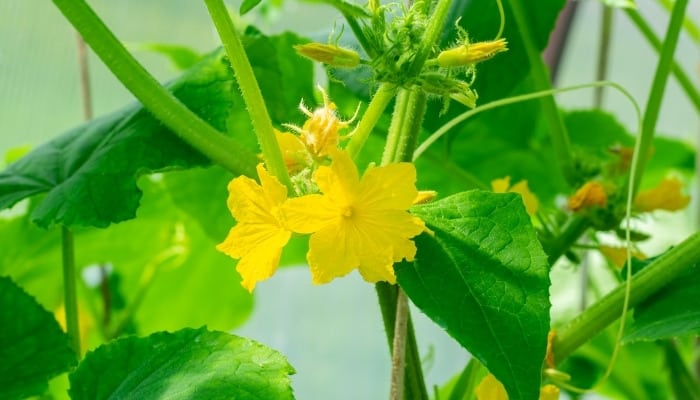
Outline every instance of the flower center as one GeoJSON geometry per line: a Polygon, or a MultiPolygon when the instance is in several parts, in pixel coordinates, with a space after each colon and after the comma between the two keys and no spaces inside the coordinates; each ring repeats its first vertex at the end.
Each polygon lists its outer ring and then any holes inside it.
{"type": "Polygon", "coordinates": [[[351,206],[347,206],[342,208],[341,214],[344,218],[348,219],[352,217],[353,215],[353,210],[351,206]]]}

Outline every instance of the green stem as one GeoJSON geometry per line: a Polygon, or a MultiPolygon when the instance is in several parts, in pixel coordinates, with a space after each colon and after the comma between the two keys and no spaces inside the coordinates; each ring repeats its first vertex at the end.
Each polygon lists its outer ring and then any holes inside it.
{"type": "Polygon", "coordinates": [[[293,189],[280,147],[277,141],[268,111],[258,84],[242,43],[225,6],[222,0],[204,0],[216,28],[226,51],[244,100],[268,170],[284,184],[289,190],[293,189]]]}
{"type": "MultiPolygon", "coordinates": [[[[693,82],[684,70],[679,65],[675,60],[673,60],[672,67],[672,72],[678,82],[698,112],[700,112],[700,93],[693,82]]],[[[639,13],[638,11],[631,9],[627,9],[626,13],[630,19],[640,32],[657,52],[661,51],[662,45],[661,41],[656,35],[651,27],[639,13]]]]}
{"type": "MultiPolygon", "coordinates": [[[[405,362],[404,391],[404,398],[410,400],[429,400],[421,366],[421,362],[414,330],[411,318],[409,313],[407,317],[406,347],[405,362]]],[[[388,342],[392,354],[394,353],[393,342],[397,308],[397,299],[399,287],[385,282],[378,282],[375,286],[388,342]]]]}
{"type": "MultiPolygon", "coordinates": [[[[599,81],[605,80],[607,76],[608,62],[609,58],[611,37],[613,16],[613,8],[605,4],[601,4],[603,13],[599,40],[598,55],[598,62],[596,72],[596,80],[599,81]]],[[[597,109],[602,107],[604,87],[597,87],[594,92],[594,105],[597,109]]]]}
{"type": "Polygon", "coordinates": [[[660,344],[663,346],[666,360],[666,366],[668,367],[669,377],[675,398],[679,399],[700,400],[700,385],[694,378],[688,367],[682,357],[674,339],[667,339],[660,344]]]}
{"type": "Polygon", "coordinates": [[[406,343],[408,316],[408,302],[405,294],[399,286],[397,293],[397,303],[394,336],[392,345],[392,349],[402,349],[402,351],[393,351],[392,358],[392,367],[390,397],[391,400],[399,400],[403,399],[404,391],[405,364],[406,354],[406,343]]]}
{"type": "MultiPolygon", "coordinates": [[[[697,43],[700,43],[700,29],[690,18],[684,18],[683,26],[685,30],[692,40],[697,43]]],[[[672,11],[675,1],[675,0],[656,0],[668,11],[672,11]]]]}
{"type": "MultiPolygon", "coordinates": [[[[553,148],[563,175],[569,183],[574,183],[576,178],[573,163],[570,141],[564,123],[553,96],[546,96],[541,101],[542,111],[550,133],[553,148]]],[[[526,51],[531,68],[530,75],[536,90],[546,90],[551,88],[550,79],[539,50],[536,46],[533,35],[522,0],[511,0],[510,3],[514,18],[526,51]]]]}
{"type": "Polygon", "coordinates": [[[438,0],[437,4],[432,15],[431,15],[424,35],[419,46],[414,59],[409,68],[407,75],[408,79],[418,76],[424,64],[431,54],[444,29],[445,22],[452,0],[438,0]]]}
{"type": "Polygon", "coordinates": [[[158,83],[131,55],[88,5],[84,0],[52,0],[57,7],[117,78],[151,113],[185,141],[210,159],[236,174],[253,175],[257,159],[256,155],[246,149],[232,139],[222,134],[201,119],[158,83]]]}
{"type": "Polygon", "coordinates": [[[647,155],[652,142],[657,121],[665,90],[666,85],[673,63],[673,57],[682,25],[688,0],[677,0],[673,9],[662,47],[659,55],[659,59],[645,110],[640,137],[639,150],[639,162],[634,175],[631,181],[634,194],[638,190],[644,171],[647,161],[647,155]]]}
{"type": "Polygon", "coordinates": [[[393,84],[383,83],[374,95],[362,117],[354,131],[346,147],[347,151],[352,158],[356,158],[362,149],[376,124],[396,92],[396,88],[393,84]]]}
{"type": "Polygon", "coordinates": [[[548,256],[548,261],[550,266],[553,266],[556,262],[586,231],[591,225],[589,220],[575,215],[567,224],[562,233],[550,242],[543,242],[543,245],[545,252],[548,256]]]}
{"type": "MultiPolygon", "coordinates": [[[[700,261],[700,233],[695,233],[678,245],[668,251],[632,277],[630,285],[629,307],[634,307],[662,288],[678,276],[692,268],[700,261]]],[[[619,318],[625,298],[626,287],[626,281],[589,308],[557,332],[553,342],[553,352],[556,362],[559,363],[565,359],[575,350],[619,318]]]]}
{"type": "Polygon", "coordinates": [[[347,22],[360,45],[367,54],[371,59],[375,58],[377,54],[374,48],[370,43],[360,25],[355,17],[346,11],[340,10],[343,16],[347,22]]]}
{"type": "Polygon", "coordinates": [[[74,245],[74,239],[71,231],[63,225],[62,230],[62,256],[65,315],[67,333],[70,339],[72,348],[79,358],[81,354],[81,349],[79,323],[77,299],[74,245]]]}

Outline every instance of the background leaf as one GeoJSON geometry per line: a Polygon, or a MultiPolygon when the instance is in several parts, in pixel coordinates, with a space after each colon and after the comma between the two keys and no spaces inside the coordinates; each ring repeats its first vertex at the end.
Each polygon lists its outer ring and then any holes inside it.
{"type": "Polygon", "coordinates": [[[68,337],[61,329],[51,313],[42,308],[37,301],[7,277],[0,277],[0,361],[0,399],[17,399],[40,394],[46,389],[49,379],[67,370],[76,364],[76,356],[70,347],[68,337]]]}
{"type": "MultiPolygon", "coordinates": [[[[33,211],[32,220],[44,228],[55,222],[69,225],[105,227],[112,223],[134,218],[142,194],[136,184],[139,175],[176,168],[188,168],[208,164],[208,160],[182,141],[151,116],[149,112],[136,104],[78,127],[39,147],[8,167],[0,176],[0,209],[9,207],[27,197],[46,192],[46,196],[33,211]]],[[[218,130],[232,132],[239,143],[256,153],[257,147],[251,124],[223,51],[219,49],[168,87],[179,99],[218,130]]],[[[248,54],[266,100],[274,120],[289,123],[288,115],[292,114],[298,119],[297,105],[302,97],[312,98],[312,67],[309,61],[295,55],[292,45],[301,42],[300,38],[292,34],[284,34],[271,38],[249,28],[248,36],[244,38],[248,54]]]]}
{"type": "Polygon", "coordinates": [[[70,377],[71,388],[69,392],[73,400],[93,400],[127,398],[153,399],[157,398],[184,399],[293,399],[289,376],[295,371],[281,354],[254,341],[221,332],[200,329],[184,329],[173,333],[163,332],[154,334],[145,338],[132,337],[121,339],[103,346],[89,353],[70,377]]]}
{"type": "Polygon", "coordinates": [[[422,218],[435,235],[423,234],[416,239],[418,250],[415,262],[402,264],[396,268],[398,282],[416,305],[484,364],[505,386],[511,399],[537,399],[549,327],[549,280],[547,260],[534,231],[519,195],[472,191],[455,195],[431,204],[414,208],[413,212],[422,218]]]}
{"type": "Polygon", "coordinates": [[[644,302],[636,307],[634,311],[634,322],[629,326],[623,339],[625,343],[642,340],[651,341],[691,334],[696,335],[700,334],[700,280],[700,265],[697,265],[686,273],[674,280],[644,302]]]}

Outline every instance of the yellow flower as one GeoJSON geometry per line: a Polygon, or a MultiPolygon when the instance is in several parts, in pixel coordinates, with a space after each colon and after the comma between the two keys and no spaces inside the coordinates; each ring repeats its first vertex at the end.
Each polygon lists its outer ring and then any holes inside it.
{"type": "Polygon", "coordinates": [[[338,131],[347,127],[351,124],[356,115],[348,121],[344,121],[339,119],[336,113],[336,105],[330,101],[327,95],[323,89],[319,87],[323,97],[324,102],[324,106],[313,111],[313,113],[305,107],[302,102],[299,106],[301,110],[308,118],[301,128],[290,124],[284,125],[301,135],[301,139],[313,157],[320,158],[329,155],[330,151],[336,149],[341,138],[338,131]]]}
{"type": "Polygon", "coordinates": [[[406,212],[418,195],[415,185],[416,171],[412,163],[401,163],[369,168],[361,179],[352,159],[344,152],[338,150],[331,152],[332,164],[319,167],[315,173],[314,178],[322,194],[314,194],[288,200],[283,208],[291,231],[302,233],[312,233],[307,256],[314,284],[327,283],[337,277],[343,276],[357,268],[367,282],[387,281],[393,284],[396,280],[392,264],[403,259],[412,261],[416,252],[415,244],[409,239],[424,231],[424,222],[406,212]]]}
{"type": "MultiPolygon", "coordinates": [[[[476,396],[478,400],[508,400],[508,395],[503,385],[491,374],[484,377],[475,390],[476,396]]],[[[555,400],[559,399],[560,390],[555,385],[548,384],[541,387],[539,400],[555,400]]]]}
{"type": "MultiPolygon", "coordinates": [[[[601,245],[598,249],[600,252],[616,266],[621,268],[626,264],[627,260],[627,251],[625,247],[617,247],[601,245]]],[[[647,258],[645,254],[638,250],[632,248],[632,257],[642,260],[647,258]]]]}
{"type": "Polygon", "coordinates": [[[468,44],[462,44],[450,49],[445,50],[440,53],[437,58],[438,65],[442,67],[455,67],[475,64],[489,59],[501,52],[507,51],[507,41],[502,38],[497,40],[480,42],[468,44]]]}
{"type": "Polygon", "coordinates": [[[274,177],[269,174],[260,163],[257,170],[261,185],[246,176],[241,176],[234,179],[228,184],[229,196],[227,203],[230,210],[237,223],[230,231],[224,242],[218,245],[217,249],[233,258],[240,259],[236,268],[242,277],[242,286],[252,293],[257,282],[268,278],[274,274],[278,266],[282,248],[287,244],[292,232],[286,228],[280,206],[284,203],[287,197],[287,189],[274,177]]]}
{"type": "Polygon", "coordinates": [[[575,193],[568,201],[568,205],[569,209],[575,212],[576,211],[594,206],[606,207],[607,201],[607,195],[602,185],[598,182],[591,181],[586,183],[580,188],[575,193]]]}
{"type": "Polygon", "coordinates": [[[491,182],[492,191],[496,193],[502,193],[511,192],[520,194],[523,200],[527,213],[532,216],[535,215],[539,207],[539,201],[535,195],[530,190],[528,186],[527,180],[522,180],[510,187],[510,176],[506,176],[505,178],[497,179],[491,182]]]}
{"type": "Polygon", "coordinates": [[[676,211],[684,208],[690,203],[690,197],[681,193],[682,185],[680,180],[675,177],[663,179],[655,188],[639,192],[636,197],[634,205],[636,210],[644,212],[659,210],[676,211]]]}
{"type": "Polygon", "coordinates": [[[477,387],[476,390],[476,396],[478,400],[508,400],[508,396],[506,391],[501,382],[496,379],[492,374],[488,374],[488,375],[484,377],[477,387]]]}

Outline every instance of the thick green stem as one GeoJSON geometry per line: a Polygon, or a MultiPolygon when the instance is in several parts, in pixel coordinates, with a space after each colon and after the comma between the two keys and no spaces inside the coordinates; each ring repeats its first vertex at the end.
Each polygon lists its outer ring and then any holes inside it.
{"type": "Polygon", "coordinates": [[[73,234],[67,227],[62,226],[62,257],[65,318],[66,322],[67,332],[71,342],[71,346],[75,353],[80,357],[81,351],[80,335],[77,300],[74,243],[73,234]]]}
{"type": "MultiPolygon", "coordinates": [[[[558,331],[553,341],[553,353],[557,363],[563,361],[575,350],[619,318],[625,298],[626,283],[623,283],[558,331]]],[[[629,306],[633,308],[683,273],[694,267],[700,260],[700,233],[695,233],[676,247],[671,249],[632,277],[629,306]]]]}
{"type": "MultiPolygon", "coordinates": [[[[404,388],[404,398],[408,400],[429,400],[423,376],[420,357],[412,321],[409,313],[407,317],[405,365],[404,388]]],[[[380,282],[375,285],[388,343],[392,353],[394,353],[393,344],[397,307],[397,299],[399,287],[385,282],[380,282]]]]}
{"type": "Polygon", "coordinates": [[[687,5],[688,0],[677,0],[674,6],[666,33],[664,42],[659,55],[659,59],[646,106],[643,119],[638,152],[639,160],[635,173],[631,181],[634,194],[638,190],[644,171],[647,161],[647,155],[653,139],[654,133],[668,78],[673,65],[673,57],[676,47],[687,5]]]}
{"type": "Polygon", "coordinates": [[[402,400],[404,393],[405,362],[406,356],[406,342],[408,318],[408,302],[405,293],[398,287],[397,296],[396,316],[392,349],[403,349],[403,351],[394,351],[392,355],[392,373],[390,395],[390,400],[402,400]]]}
{"type": "Polygon", "coordinates": [[[356,158],[362,149],[372,131],[396,92],[396,88],[393,84],[383,83],[374,95],[352,135],[346,147],[347,151],[352,158],[356,158]]]}
{"type": "MultiPolygon", "coordinates": [[[[690,18],[684,18],[683,26],[686,32],[691,39],[696,43],[700,43],[700,29],[690,18]]],[[[671,11],[674,6],[675,0],[657,0],[657,2],[661,4],[667,11],[671,11]]]]}
{"type": "Polygon", "coordinates": [[[222,0],[204,0],[225,49],[244,100],[265,161],[266,166],[270,173],[279,179],[289,190],[293,189],[280,147],[277,141],[269,114],[251,65],[246,54],[245,50],[226,8],[222,0]]]}
{"type": "MultiPolygon", "coordinates": [[[[403,307],[398,298],[400,289],[396,286],[378,282],[376,289],[389,342],[392,349],[392,355],[397,357],[397,352],[405,352],[405,367],[404,398],[411,400],[416,399],[428,399],[427,391],[423,377],[421,364],[408,307],[403,307]],[[406,332],[395,330],[395,326],[403,326],[403,319],[407,321],[406,332]],[[394,347],[394,339],[398,339],[395,343],[406,344],[404,349],[394,347]]],[[[382,159],[383,165],[393,162],[410,162],[412,157],[427,102],[427,97],[417,86],[410,89],[401,89],[397,101],[387,142],[382,159]]],[[[391,382],[394,387],[396,382],[391,382]]]]}
{"type": "MultiPolygon", "coordinates": [[[[551,139],[553,148],[564,177],[572,184],[575,180],[575,174],[569,138],[564,123],[553,96],[548,96],[541,99],[541,110],[547,124],[551,139]]],[[[535,90],[547,90],[551,88],[550,79],[540,53],[535,44],[533,35],[522,0],[511,0],[510,3],[517,26],[527,54],[531,69],[530,74],[535,90]]]]}
{"type": "Polygon", "coordinates": [[[415,57],[410,66],[407,77],[416,77],[422,69],[425,62],[430,56],[444,29],[445,21],[452,2],[451,0],[438,0],[437,4],[430,18],[424,35],[419,46],[415,57]]]}
{"type": "MultiPolygon", "coordinates": [[[[700,93],[691,79],[683,69],[673,59],[672,68],[672,72],[678,83],[684,91],[698,112],[700,112],[700,93]]],[[[662,47],[662,42],[656,35],[651,27],[636,9],[626,9],[626,13],[630,19],[640,32],[657,52],[660,52],[662,47]]]]}
{"type": "Polygon", "coordinates": [[[591,225],[589,220],[575,215],[567,224],[564,228],[563,232],[552,241],[543,243],[543,245],[545,252],[548,256],[548,261],[550,266],[553,266],[556,262],[586,231],[591,225]]]}
{"type": "Polygon", "coordinates": [[[84,0],[53,0],[53,2],[122,84],[157,118],[184,140],[207,157],[236,174],[253,175],[258,157],[228,137],[222,134],[201,119],[158,83],[131,55],[88,5],[84,0]]]}

